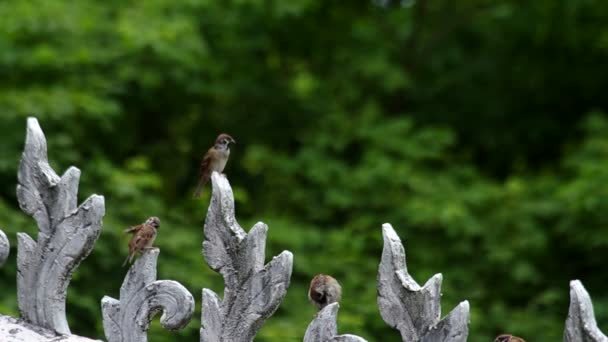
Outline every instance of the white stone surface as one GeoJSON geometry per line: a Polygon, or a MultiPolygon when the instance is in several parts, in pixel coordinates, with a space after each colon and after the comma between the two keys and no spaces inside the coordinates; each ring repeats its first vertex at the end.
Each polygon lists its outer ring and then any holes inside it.
{"type": "Polygon", "coordinates": [[[274,313],[283,299],[289,286],[292,269],[293,257],[292,252],[284,251],[265,265],[265,246],[268,227],[259,221],[247,234],[238,224],[235,217],[234,199],[231,187],[225,176],[213,171],[212,178],[212,197],[204,227],[203,255],[210,267],[223,276],[225,285],[223,300],[210,289],[203,289],[202,327],[200,333],[200,342],[251,342],[266,319],[274,313]]]}
{"type": "Polygon", "coordinates": [[[5,342],[85,342],[102,341],[100,340],[95,340],[84,337],[73,335],[58,335],[53,331],[36,326],[9,316],[0,315],[0,341],[5,342]]]}

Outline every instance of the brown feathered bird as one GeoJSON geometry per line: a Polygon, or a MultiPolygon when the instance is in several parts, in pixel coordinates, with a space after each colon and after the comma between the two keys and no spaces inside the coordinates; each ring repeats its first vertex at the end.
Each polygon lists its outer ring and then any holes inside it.
{"type": "Polygon", "coordinates": [[[160,226],[160,219],[157,217],[150,217],[142,224],[128,228],[123,233],[132,233],[133,235],[129,243],[129,254],[123,264],[124,267],[127,263],[131,263],[136,254],[148,249],[151,249],[157,235],[157,232],[160,226]]]}
{"type": "Polygon", "coordinates": [[[525,340],[519,337],[508,334],[500,334],[502,335],[497,336],[494,342],[525,342],[525,340]]]}
{"type": "Polygon", "coordinates": [[[340,284],[331,276],[323,274],[318,274],[311,281],[308,293],[309,300],[320,310],[329,304],[337,302],[341,300],[342,290],[340,284]]]}
{"type": "Polygon", "coordinates": [[[214,146],[209,149],[202,160],[199,171],[199,181],[193,196],[195,198],[199,198],[204,186],[209,180],[213,171],[221,173],[224,169],[228,160],[230,153],[229,143],[237,143],[230,135],[223,133],[217,137],[214,146]]]}

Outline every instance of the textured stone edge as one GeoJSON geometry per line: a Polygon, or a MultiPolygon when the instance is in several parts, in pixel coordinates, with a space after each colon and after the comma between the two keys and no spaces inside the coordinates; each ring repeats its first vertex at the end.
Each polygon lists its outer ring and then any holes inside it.
{"type": "Polygon", "coordinates": [[[46,138],[36,119],[28,117],[25,144],[18,173],[17,196],[21,210],[34,218],[38,226],[37,242],[25,233],[18,233],[18,246],[17,259],[18,275],[17,280],[19,309],[23,318],[30,323],[53,330],[60,334],[69,335],[70,331],[65,312],[66,291],[72,274],[82,260],[87,257],[100,233],[105,212],[104,197],[93,195],[77,208],[77,196],[80,170],[71,166],[62,177],[58,176],[48,163],[46,138]]]}
{"type": "Polygon", "coordinates": [[[104,331],[108,342],[146,342],[150,321],[155,314],[162,311],[163,313],[160,319],[161,325],[168,330],[178,330],[186,326],[190,321],[193,315],[195,306],[193,297],[189,291],[178,282],[170,280],[156,280],[156,271],[159,248],[146,251],[130,268],[121,287],[119,300],[106,296],[101,300],[104,331]]]}
{"type": "Polygon", "coordinates": [[[236,221],[233,192],[225,176],[214,172],[211,177],[212,189],[211,201],[205,221],[204,228],[203,256],[211,268],[223,276],[225,285],[223,300],[210,289],[203,289],[203,307],[201,321],[200,342],[216,341],[251,342],[263,324],[278,308],[285,296],[289,286],[293,265],[293,254],[285,250],[265,265],[265,249],[268,227],[259,221],[247,234],[236,221]]]}
{"type": "Polygon", "coordinates": [[[421,341],[429,342],[434,341],[466,341],[468,334],[469,312],[469,302],[463,302],[458,306],[446,317],[440,321],[441,309],[440,303],[442,275],[437,273],[422,287],[409,275],[407,268],[405,250],[399,237],[390,224],[383,224],[382,228],[384,244],[378,275],[378,297],[377,301],[381,316],[386,323],[399,331],[404,342],[421,341]]]}
{"type": "Polygon", "coordinates": [[[601,332],[597,325],[594,313],[593,305],[590,296],[582,284],[579,280],[574,280],[570,282],[570,302],[568,316],[565,323],[564,338],[564,342],[608,342],[608,337],[601,332]]]}
{"type": "Polygon", "coordinates": [[[5,233],[0,229],[0,267],[3,266],[8,258],[10,251],[10,243],[5,233]]]}
{"type": "Polygon", "coordinates": [[[303,341],[306,342],[327,342],[331,341],[352,342],[366,342],[366,340],[358,336],[350,334],[338,335],[337,330],[337,315],[339,308],[339,303],[333,303],[328,305],[318,312],[313,320],[309,325],[305,333],[303,341]]]}

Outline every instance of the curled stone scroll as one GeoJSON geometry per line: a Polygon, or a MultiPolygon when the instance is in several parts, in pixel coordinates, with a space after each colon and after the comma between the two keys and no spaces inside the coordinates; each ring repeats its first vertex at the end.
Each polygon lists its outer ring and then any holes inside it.
{"type": "Polygon", "coordinates": [[[147,342],[147,332],[151,319],[156,313],[163,311],[160,321],[162,326],[169,330],[178,330],[184,327],[189,323],[194,312],[194,299],[188,290],[179,283],[171,280],[156,280],[156,268],[159,249],[155,248],[147,251],[132,265],[121,287],[119,300],[106,296],[102,300],[102,309],[104,330],[108,342],[147,342]]]}

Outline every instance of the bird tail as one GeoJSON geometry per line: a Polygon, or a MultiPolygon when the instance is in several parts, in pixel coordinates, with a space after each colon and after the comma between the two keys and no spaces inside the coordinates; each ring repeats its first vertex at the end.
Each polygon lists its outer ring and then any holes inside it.
{"type": "Polygon", "coordinates": [[[127,263],[131,263],[131,262],[133,255],[134,254],[130,253],[129,254],[123,263],[122,266],[123,268],[126,264],[127,266],[127,263]]]}
{"type": "Polygon", "coordinates": [[[203,177],[202,176],[199,180],[196,188],[193,195],[193,198],[199,198],[202,192],[204,186],[207,182],[205,178],[203,177]]]}

